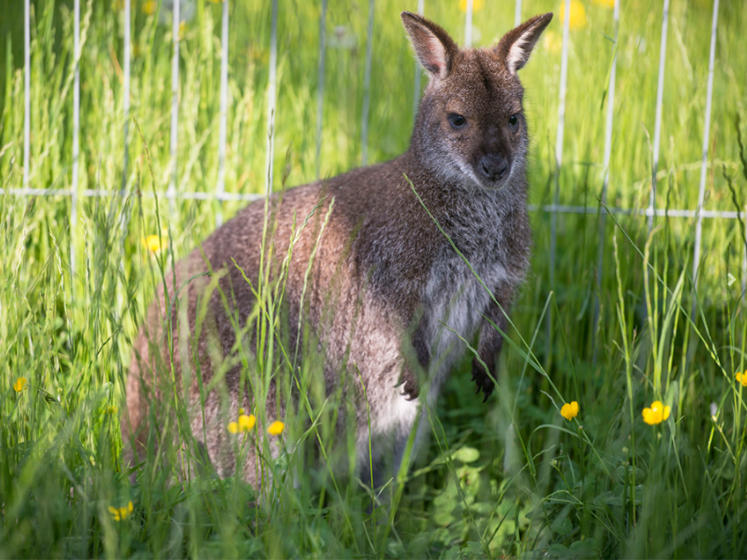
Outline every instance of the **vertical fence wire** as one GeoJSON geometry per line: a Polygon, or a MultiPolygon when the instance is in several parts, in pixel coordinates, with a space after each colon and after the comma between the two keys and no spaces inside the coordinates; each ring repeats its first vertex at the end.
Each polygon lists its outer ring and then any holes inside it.
{"type": "Polygon", "coordinates": [[[30,147],[30,44],[30,0],[25,0],[24,5],[24,143],[23,166],[23,188],[29,188],[30,147]]]}
{"type": "MultiPolygon", "coordinates": [[[[422,71],[419,60],[415,57],[414,91],[413,112],[413,123],[417,116],[419,107],[421,92],[421,83],[422,71]]],[[[418,4],[417,11],[418,15],[423,16],[424,14],[424,0],[418,0],[418,4]]]]}
{"type": "MultiPolygon", "coordinates": [[[[565,0],[564,8],[563,31],[560,74],[558,119],[556,136],[555,159],[556,167],[554,177],[554,184],[553,203],[556,208],[559,204],[559,185],[563,154],[564,128],[566,100],[569,31],[571,0],[565,0]]],[[[557,212],[551,212],[550,243],[550,290],[555,291],[555,270],[557,223],[557,212]]],[[[552,307],[550,307],[547,314],[546,325],[546,360],[550,360],[550,341],[552,318],[552,307]]]]}
{"type": "Polygon", "coordinates": [[[319,49],[318,72],[317,107],[316,151],[316,179],[319,179],[321,174],[321,154],[323,123],[323,102],[324,96],[325,74],[326,42],[326,22],[327,0],[322,0],[321,12],[319,26],[319,49]]]}
{"type": "Polygon", "coordinates": [[[73,130],[72,163],[71,203],[69,232],[70,240],[70,255],[71,289],[74,296],[74,286],[76,258],[74,233],[77,221],[77,202],[79,174],[79,140],[80,118],[80,6],[80,0],[74,0],[74,48],[75,68],[73,88],[73,130]]]}
{"type": "Polygon", "coordinates": [[[473,17],[473,0],[467,0],[466,6],[465,25],[465,47],[470,48],[472,45],[473,17]]]}
{"type": "MultiPolygon", "coordinates": [[[[228,86],[227,82],[228,70],[228,49],[229,33],[228,20],[229,0],[223,0],[222,11],[221,36],[221,58],[220,81],[220,105],[219,128],[219,161],[216,191],[219,199],[221,198],[225,190],[225,167],[226,145],[227,109],[227,92],[228,86]]],[[[223,219],[222,208],[219,207],[215,217],[216,221],[216,227],[222,225],[223,219]]]]}
{"type": "Polygon", "coordinates": [[[273,189],[274,151],[274,123],[276,108],[276,90],[277,68],[277,30],[278,8],[277,0],[272,0],[271,29],[271,36],[269,69],[267,111],[268,109],[267,150],[267,156],[266,167],[267,171],[266,196],[269,197],[273,189]]]}
{"type": "Polygon", "coordinates": [[[372,53],[373,37],[374,15],[375,0],[369,0],[369,10],[367,40],[366,54],[364,74],[364,92],[362,118],[362,165],[366,166],[368,157],[368,128],[370,104],[370,89],[371,73],[372,53]]]}
{"type": "MultiPolygon", "coordinates": [[[[744,246],[742,268],[742,298],[743,302],[747,300],[747,231],[745,231],[744,246]]],[[[745,216],[747,216],[747,204],[745,207],[745,216]]]]}
{"type": "Polygon", "coordinates": [[[173,47],[172,70],[172,98],[171,121],[170,154],[170,165],[171,177],[167,195],[169,200],[170,210],[173,216],[175,208],[175,199],[177,184],[177,152],[178,142],[177,138],[178,132],[178,95],[179,73],[179,48],[180,0],[173,0],[173,6],[172,33],[173,47]]]}
{"type": "Polygon", "coordinates": [[[131,35],[130,23],[131,13],[131,0],[125,0],[123,17],[124,21],[124,49],[123,58],[124,62],[123,75],[123,111],[124,115],[123,134],[124,153],[123,158],[123,165],[121,189],[121,194],[124,195],[127,183],[128,163],[128,143],[129,121],[130,99],[131,56],[131,43],[130,39],[131,35]]]}
{"type": "Polygon", "coordinates": [[[515,9],[515,19],[514,26],[516,27],[520,25],[521,21],[522,4],[522,0],[516,0],[515,9]]]}
{"type": "Polygon", "coordinates": [[[662,25],[660,45],[660,52],[658,78],[655,119],[655,123],[653,147],[652,180],[649,209],[652,212],[648,218],[648,226],[649,232],[652,228],[655,214],[656,202],[657,176],[660,148],[661,122],[665,69],[667,31],[668,23],[669,0],[664,0],[663,7],[662,25]]]}
{"type": "Polygon", "coordinates": [[[706,179],[708,148],[712,100],[714,70],[718,16],[719,0],[714,0],[709,59],[709,68],[703,138],[701,167],[697,213],[693,262],[693,317],[695,313],[697,300],[695,294],[697,287],[702,237],[702,218],[701,213],[704,200],[706,179]]]}
{"type": "MultiPolygon", "coordinates": [[[[607,99],[607,108],[603,165],[603,182],[601,196],[602,203],[606,203],[610,172],[611,147],[612,139],[617,56],[618,52],[619,14],[620,0],[615,0],[613,16],[614,24],[614,36],[613,57],[609,80],[607,99]]],[[[596,335],[600,311],[600,288],[602,284],[602,277],[604,262],[604,252],[606,217],[605,211],[601,211],[599,218],[598,245],[596,280],[597,287],[594,307],[592,337],[594,341],[592,356],[592,363],[596,363],[598,347],[596,343],[596,335]]]]}

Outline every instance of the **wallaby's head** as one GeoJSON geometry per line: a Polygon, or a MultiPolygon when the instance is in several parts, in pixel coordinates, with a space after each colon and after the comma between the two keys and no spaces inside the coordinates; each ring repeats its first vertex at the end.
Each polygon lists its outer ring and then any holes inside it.
{"type": "Polygon", "coordinates": [[[517,73],[526,63],[542,32],[552,19],[552,13],[537,16],[509,32],[494,47],[482,49],[460,49],[441,27],[412,13],[402,12],[402,19],[418,58],[430,75],[430,80],[421,103],[413,134],[412,147],[421,157],[422,164],[443,179],[475,183],[486,189],[498,189],[507,184],[514,172],[523,172],[528,145],[528,131],[522,105],[523,90],[517,73]]]}

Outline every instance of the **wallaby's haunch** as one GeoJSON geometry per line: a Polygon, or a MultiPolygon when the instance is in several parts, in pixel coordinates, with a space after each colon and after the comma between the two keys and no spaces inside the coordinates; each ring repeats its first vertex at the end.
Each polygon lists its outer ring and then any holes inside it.
{"type": "MultiPolygon", "coordinates": [[[[502,338],[495,326],[505,329],[507,310],[527,268],[530,242],[527,208],[526,164],[529,134],[522,106],[523,89],[517,76],[553,14],[537,16],[509,32],[491,49],[460,49],[440,26],[406,11],[401,17],[416,54],[430,76],[417,116],[409,149],[397,159],[289,190],[270,199],[273,275],[280,275],[296,227],[284,288],[290,355],[300,336],[314,337],[324,354],[323,385],[328,395],[339,390],[344,369],[351,381],[345,397],[352,405],[358,465],[378,484],[384,482],[383,464],[398,466],[419,413],[433,404],[447,373],[479,333],[478,358],[473,359],[472,378],[487,397],[491,395],[502,338]],[[314,215],[300,234],[298,225],[314,211],[314,215]]],[[[148,424],[161,412],[151,404],[174,399],[173,380],[186,385],[192,430],[223,477],[236,469],[235,436],[226,430],[226,418],[235,419],[240,407],[257,412],[257,431],[286,411],[274,379],[266,381],[266,405],[259,406],[254,397],[258,388],[242,382],[242,369],[253,365],[236,357],[245,348],[256,348],[257,335],[246,326],[256,319],[256,281],[266,263],[262,251],[266,206],[255,202],[241,211],[166,274],[166,294],[162,284],[135,344],[127,388],[127,413],[123,419],[123,436],[139,454],[147,446],[148,424]],[[172,324],[173,352],[168,350],[163,326],[172,324]],[[178,297],[184,304],[171,306],[171,323],[166,311],[178,297]],[[213,279],[197,274],[211,269],[213,279]]],[[[259,485],[257,451],[248,449],[242,470],[247,481],[259,485]]],[[[301,402],[297,395],[286,402],[301,402]]]]}

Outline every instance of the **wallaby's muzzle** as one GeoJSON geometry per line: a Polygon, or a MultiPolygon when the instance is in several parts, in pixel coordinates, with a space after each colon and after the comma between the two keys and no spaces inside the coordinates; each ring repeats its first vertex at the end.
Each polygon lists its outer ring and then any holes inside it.
{"type": "Polygon", "coordinates": [[[478,167],[478,171],[482,177],[491,182],[498,181],[509,175],[510,163],[506,157],[499,153],[491,153],[483,156],[480,161],[478,167]]]}

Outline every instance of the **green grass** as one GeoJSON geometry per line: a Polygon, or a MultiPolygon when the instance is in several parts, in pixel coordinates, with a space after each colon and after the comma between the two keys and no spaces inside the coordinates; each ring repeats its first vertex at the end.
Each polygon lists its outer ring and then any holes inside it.
{"type": "MultiPolygon", "coordinates": [[[[741,291],[744,230],[737,220],[705,220],[695,315],[692,275],[694,220],[660,217],[649,237],[645,217],[608,216],[603,241],[598,236],[598,215],[560,215],[554,291],[549,286],[549,214],[532,214],[535,242],[531,273],[511,315],[515,326],[501,358],[498,393],[483,405],[469,381],[468,358],[453,375],[440,398],[431,441],[410,471],[391,483],[397,498],[369,516],[370,495],[352,476],[332,476],[316,442],[332,443],[335,408],[310,388],[304,406],[288,419],[288,434],[306,443],[282,452],[265,506],[254,507],[255,492],[237,478],[221,479],[182,461],[173,444],[148,457],[134,486],[121,469],[119,419],[110,407],[123,408],[123,385],[132,340],[161,274],[213,229],[219,208],[229,218],[240,204],[181,200],[173,208],[139,193],[164,193],[169,182],[170,30],[142,12],[143,1],[133,1],[132,125],[126,199],[80,199],[79,223],[69,228],[70,197],[0,197],[0,551],[2,557],[299,557],[744,557],[747,551],[746,449],[747,408],[735,373],[747,370],[747,321],[741,291]],[[658,399],[673,407],[670,419],[655,427],[643,423],[642,409],[658,399]],[[169,228],[169,250],[150,256],[140,240],[169,228]],[[580,415],[569,423],[559,415],[562,403],[578,401],[580,415]],[[133,501],[133,515],[116,522],[108,510],[133,501]],[[599,286],[596,281],[597,247],[602,241],[605,255],[599,286]],[[70,242],[77,248],[76,277],[70,278],[70,242]],[[595,297],[601,302],[598,329],[593,329],[595,297]],[[12,388],[20,376],[29,381],[22,393],[12,388]],[[544,320],[553,315],[549,341],[544,320]]],[[[658,206],[696,208],[712,4],[705,0],[671,3],[658,206]]],[[[660,2],[631,0],[622,4],[609,205],[642,208],[648,204],[661,11],[660,2]]],[[[601,185],[606,86],[613,53],[611,10],[585,1],[588,26],[571,32],[568,102],[560,203],[597,206],[601,185]]],[[[72,129],[72,3],[37,2],[33,14],[31,188],[70,188],[72,129]]],[[[122,171],[122,29],[116,5],[97,1],[82,7],[87,28],[81,61],[81,188],[119,189],[122,171]]],[[[265,186],[266,104],[270,3],[232,2],[226,187],[229,192],[263,192],[265,186]]],[[[300,184],[314,179],[319,4],[280,0],[275,183],[300,184]]],[[[220,6],[200,0],[182,42],[178,190],[212,192],[217,181],[218,151],[220,6]]],[[[720,11],[706,203],[707,209],[732,210],[747,204],[747,165],[737,140],[737,115],[747,116],[747,56],[741,36],[747,17],[739,3],[723,2],[720,11]]],[[[359,164],[367,3],[330,0],[327,29],[343,26],[355,38],[351,47],[327,50],[322,174],[332,176],[359,164]]],[[[412,120],[414,63],[397,13],[415,6],[377,1],[368,160],[382,162],[406,149],[412,120]]],[[[533,204],[551,203],[560,56],[542,42],[522,74],[533,137],[530,170],[533,204]]],[[[8,37],[0,114],[0,187],[22,187],[23,88],[20,18],[8,37]]],[[[488,2],[476,19],[479,44],[488,44],[510,28],[514,3],[488,2]]],[[[455,1],[426,3],[426,13],[461,41],[464,20],[455,1]]],[[[269,309],[272,284],[261,287],[266,306],[256,315],[258,330],[271,339],[277,309],[269,309]]],[[[263,381],[283,361],[260,351],[246,379],[263,381]]],[[[193,440],[183,422],[158,427],[157,434],[175,436],[191,452],[193,440]]],[[[525,16],[559,8],[554,2],[525,2],[525,16]]],[[[307,354],[302,379],[309,380],[320,365],[307,354]]],[[[561,34],[557,19],[547,32],[561,34]]]]}

